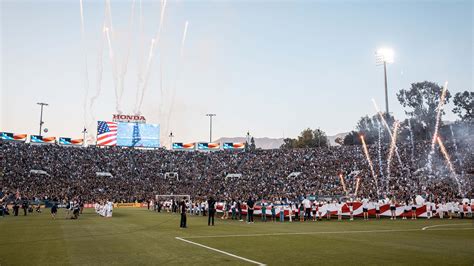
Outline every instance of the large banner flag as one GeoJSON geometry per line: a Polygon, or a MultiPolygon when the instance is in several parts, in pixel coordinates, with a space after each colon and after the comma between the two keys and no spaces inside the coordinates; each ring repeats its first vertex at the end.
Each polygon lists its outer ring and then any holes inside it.
{"type": "Polygon", "coordinates": [[[245,143],[224,143],[223,146],[224,149],[227,150],[235,150],[233,149],[238,150],[245,149],[245,143]]]}
{"type": "Polygon", "coordinates": [[[5,140],[25,141],[26,141],[27,137],[27,134],[19,134],[4,132],[0,132],[0,139],[5,140]]]}
{"type": "Polygon", "coordinates": [[[56,137],[45,137],[37,135],[31,135],[30,138],[30,142],[33,143],[45,143],[54,144],[56,140],[56,137]]]}
{"type": "Polygon", "coordinates": [[[117,143],[117,124],[119,123],[113,122],[98,121],[97,138],[97,145],[100,146],[115,146],[117,143]]]}
{"type": "Polygon", "coordinates": [[[220,143],[198,143],[198,150],[204,150],[202,151],[209,150],[219,150],[220,148],[220,143]]]}
{"type": "Polygon", "coordinates": [[[98,121],[97,138],[97,146],[117,146],[140,147],[159,147],[160,126],[156,124],[130,123],[120,122],[114,122],[98,121]]]}
{"type": "Polygon", "coordinates": [[[60,137],[58,142],[59,142],[60,145],[72,145],[79,146],[83,144],[83,139],[74,139],[62,137],[60,137]]]}
{"type": "Polygon", "coordinates": [[[195,150],[195,143],[173,143],[172,148],[174,150],[195,150]]]}

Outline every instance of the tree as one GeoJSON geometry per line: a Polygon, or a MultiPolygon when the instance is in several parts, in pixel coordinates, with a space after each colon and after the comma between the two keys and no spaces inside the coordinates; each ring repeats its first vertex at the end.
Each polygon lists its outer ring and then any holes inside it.
{"type": "Polygon", "coordinates": [[[296,148],[296,144],[297,140],[296,139],[286,138],[282,141],[285,142],[279,147],[282,149],[289,149],[296,148]]]}
{"type": "MultiPolygon", "coordinates": [[[[415,120],[415,125],[422,125],[425,129],[423,134],[425,139],[429,139],[435,127],[437,110],[440,100],[443,88],[434,82],[424,81],[425,82],[412,83],[410,89],[402,89],[397,93],[397,97],[401,105],[410,110],[405,110],[405,113],[415,120]]],[[[445,103],[448,103],[451,96],[448,90],[445,97],[445,103]]],[[[440,115],[444,115],[444,110],[442,110],[440,115]]]]}
{"type": "Polygon", "coordinates": [[[284,142],[280,148],[286,149],[297,148],[307,148],[324,147],[328,147],[329,143],[325,132],[319,129],[314,130],[307,128],[301,132],[297,139],[287,138],[283,140],[284,142]]]}
{"type": "Polygon", "coordinates": [[[474,121],[474,92],[464,91],[465,92],[460,92],[456,93],[453,99],[453,104],[454,102],[455,107],[452,111],[459,116],[462,121],[467,121],[469,122],[474,121]]]}
{"type": "Polygon", "coordinates": [[[361,142],[359,133],[355,131],[351,131],[351,132],[347,134],[344,138],[343,143],[345,145],[361,145],[361,142]]]}
{"type": "Polygon", "coordinates": [[[318,128],[313,131],[314,141],[313,147],[328,147],[329,145],[328,139],[325,132],[321,130],[318,128]]]}

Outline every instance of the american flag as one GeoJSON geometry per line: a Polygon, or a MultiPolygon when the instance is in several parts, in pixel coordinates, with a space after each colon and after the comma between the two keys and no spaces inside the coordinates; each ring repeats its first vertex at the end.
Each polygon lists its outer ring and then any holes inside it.
{"type": "Polygon", "coordinates": [[[97,143],[97,145],[102,146],[115,146],[117,142],[117,124],[116,122],[112,122],[98,121],[97,143]]]}

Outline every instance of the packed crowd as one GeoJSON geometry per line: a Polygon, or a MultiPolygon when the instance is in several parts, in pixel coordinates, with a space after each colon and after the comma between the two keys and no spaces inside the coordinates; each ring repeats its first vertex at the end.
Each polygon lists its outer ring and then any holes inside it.
{"type": "Polygon", "coordinates": [[[194,199],[203,200],[212,194],[217,199],[246,199],[250,196],[260,199],[294,199],[304,195],[312,195],[334,199],[355,194],[357,179],[359,179],[358,196],[375,199],[391,195],[402,201],[420,195],[446,201],[464,197],[473,198],[474,155],[472,138],[458,141],[456,147],[450,142],[445,143],[456,171],[455,176],[450,172],[444,158],[437,147],[433,157],[433,170],[426,169],[430,143],[398,143],[398,151],[402,166],[395,155],[391,161],[390,176],[387,172],[387,157],[389,146],[369,145],[369,152],[374,168],[375,176],[373,176],[361,146],[345,146],[325,148],[287,150],[283,149],[233,152],[229,151],[205,152],[181,152],[162,149],[145,150],[117,147],[68,147],[53,145],[35,145],[23,143],[0,141],[0,198],[5,197],[6,193],[15,194],[31,200],[51,199],[61,201],[80,197],[82,201],[92,203],[102,199],[107,199],[117,202],[142,202],[153,198],[158,194],[188,194],[194,199]],[[341,181],[345,182],[345,192],[341,181]],[[110,173],[110,176],[97,173],[110,173]],[[166,173],[178,173],[173,176],[166,173]]]}

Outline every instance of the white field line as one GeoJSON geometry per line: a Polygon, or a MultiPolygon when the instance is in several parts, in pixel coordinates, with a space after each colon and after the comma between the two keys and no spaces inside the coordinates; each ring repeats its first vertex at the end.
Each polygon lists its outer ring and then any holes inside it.
{"type": "MultiPolygon", "coordinates": [[[[470,225],[467,223],[461,223],[459,224],[447,224],[435,225],[423,227],[421,230],[425,230],[431,228],[440,227],[447,226],[451,226],[466,225],[470,225]]],[[[473,225],[472,223],[471,226],[473,225]]]]}
{"type": "MultiPolygon", "coordinates": [[[[403,232],[408,232],[426,230],[424,226],[424,228],[408,229],[381,230],[364,230],[354,231],[356,230],[348,231],[330,231],[308,232],[298,232],[278,233],[258,234],[224,235],[197,236],[183,237],[183,239],[187,239],[210,238],[216,238],[239,237],[247,237],[270,236],[293,235],[306,235],[329,234],[339,234],[362,233],[380,233],[403,232]]],[[[474,226],[473,228],[457,228],[435,229],[429,231],[437,231],[460,230],[474,230],[474,226]]],[[[464,225],[469,225],[469,223],[464,223],[464,225]]]]}
{"type": "MultiPolygon", "coordinates": [[[[447,224],[428,226],[421,228],[411,229],[389,230],[370,230],[348,231],[332,231],[326,232],[322,231],[318,232],[296,232],[280,233],[258,234],[224,235],[199,236],[181,237],[174,237],[178,240],[201,247],[217,252],[245,261],[262,266],[266,265],[265,264],[255,261],[230,253],[214,248],[201,244],[188,240],[186,239],[209,238],[216,238],[239,237],[249,237],[270,236],[293,235],[306,235],[329,234],[339,234],[362,233],[382,233],[401,232],[405,232],[424,231],[427,229],[436,227],[456,225],[471,225],[468,223],[463,223],[461,224],[447,224]]],[[[433,229],[428,231],[440,231],[463,230],[474,230],[474,226],[470,228],[447,228],[433,229]]]]}
{"type": "Polygon", "coordinates": [[[217,252],[245,261],[250,263],[262,266],[265,266],[265,264],[252,260],[233,254],[217,249],[201,244],[188,240],[184,239],[180,237],[174,237],[177,239],[181,241],[201,247],[217,252]]]}

